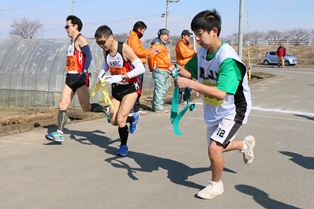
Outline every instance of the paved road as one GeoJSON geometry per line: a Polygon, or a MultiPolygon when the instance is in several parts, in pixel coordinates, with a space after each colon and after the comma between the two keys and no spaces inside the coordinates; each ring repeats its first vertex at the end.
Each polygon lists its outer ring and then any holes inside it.
{"type": "Polygon", "coordinates": [[[186,114],[180,125],[183,136],[179,137],[174,135],[168,114],[158,115],[150,112],[140,119],[138,131],[134,135],[130,135],[129,144],[130,151],[128,156],[123,158],[114,156],[119,141],[116,127],[112,127],[103,119],[66,125],[64,145],[52,144],[44,140],[44,134],[51,130],[46,129],[34,130],[30,132],[0,137],[0,209],[49,209],[64,208],[69,209],[128,208],[170,209],[183,208],[242,208],[246,209],[257,208],[304,208],[309,209],[314,208],[313,196],[314,192],[314,144],[313,139],[314,107],[314,69],[253,69],[253,71],[262,71],[275,74],[275,77],[251,85],[253,100],[253,107],[248,124],[242,128],[238,134],[239,140],[251,133],[257,140],[255,161],[250,165],[244,165],[241,153],[234,152],[224,153],[225,165],[223,177],[225,192],[213,200],[202,200],[193,196],[210,181],[209,163],[206,150],[205,125],[203,121],[200,100],[196,100],[196,109],[186,114]]]}

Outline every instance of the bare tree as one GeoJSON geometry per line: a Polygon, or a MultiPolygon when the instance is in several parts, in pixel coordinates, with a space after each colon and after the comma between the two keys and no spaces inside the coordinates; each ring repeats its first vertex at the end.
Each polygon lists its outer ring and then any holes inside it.
{"type": "Polygon", "coordinates": [[[179,36],[173,35],[175,36],[170,36],[170,42],[173,43],[171,44],[175,46],[177,43],[178,42],[181,40],[181,36],[179,36]]]}
{"type": "Polygon", "coordinates": [[[283,34],[282,32],[275,30],[271,30],[267,32],[265,36],[266,39],[272,41],[277,41],[282,40],[284,35],[283,34]]]}
{"type": "Polygon", "coordinates": [[[152,38],[150,39],[143,40],[143,43],[151,43],[153,39],[152,38]]]}
{"type": "Polygon", "coordinates": [[[230,44],[230,45],[234,45],[237,46],[238,44],[238,33],[234,33],[224,38],[222,38],[222,40],[230,44]]]}
{"type": "Polygon", "coordinates": [[[247,34],[245,34],[245,38],[248,43],[248,45],[254,45],[256,46],[263,42],[265,38],[263,37],[265,37],[265,33],[263,32],[258,31],[255,31],[251,32],[247,34]]]}
{"type": "Polygon", "coordinates": [[[307,45],[309,42],[311,38],[311,34],[310,30],[303,29],[299,28],[295,29],[289,30],[286,32],[287,39],[291,42],[291,44],[296,46],[303,45],[307,45]]]}
{"type": "Polygon", "coordinates": [[[10,31],[10,35],[12,38],[16,38],[31,39],[35,37],[39,31],[43,28],[43,24],[41,23],[39,19],[32,21],[24,17],[25,18],[17,19],[13,19],[11,24],[10,25],[11,29],[12,28],[10,31]]]}
{"type": "Polygon", "coordinates": [[[118,41],[122,42],[126,42],[128,38],[129,34],[127,33],[122,33],[120,34],[114,34],[115,39],[118,41]]]}

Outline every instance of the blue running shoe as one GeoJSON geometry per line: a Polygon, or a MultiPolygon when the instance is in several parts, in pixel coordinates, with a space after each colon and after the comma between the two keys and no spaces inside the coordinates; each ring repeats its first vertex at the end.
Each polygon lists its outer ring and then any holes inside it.
{"type": "Polygon", "coordinates": [[[139,113],[135,113],[133,114],[134,120],[130,125],[130,132],[131,134],[135,133],[136,129],[137,129],[137,125],[140,117],[140,114],[139,113]]]}
{"type": "Polygon", "coordinates": [[[126,156],[128,152],[128,146],[126,145],[120,145],[118,150],[117,151],[116,155],[119,156],[126,156]]]}
{"type": "Polygon", "coordinates": [[[64,140],[64,139],[63,135],[57,132],[52,132],[51,134],[47,134],[46,133],[45,138],[50,141],[63,142],[64,140]]]}

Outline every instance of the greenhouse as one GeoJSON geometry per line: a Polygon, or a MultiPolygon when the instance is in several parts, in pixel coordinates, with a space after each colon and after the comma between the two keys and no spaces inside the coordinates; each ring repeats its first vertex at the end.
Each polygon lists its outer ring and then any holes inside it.
{"type": "MultiPolygon", "coordinates": [[[[67,50],[71,39],[7,39],[5,40],[0,40],[0,45],[1,49],[0,54],[0,107],[58,107],[62,90],[64,85],[66,72],[65,71],[66,58],[67,50]]],[[[103,61],[102,49],[96,43],[93,39],[89,39],[89,43],[93,57],[89,70],[90,76],[90,91],[92,91],[97,81],[97,76],[103,61]]],[[[143,89],[152,88],[152,80],[147,68],[144,77],[143,89]]],[[[103,101],[103,96],[101,91],[97,92],[96,96],[92,97],[90,102],[99,102],[103,101]]],[[[76,95],[70,106],[72,108],[80,106],[76,95]]],[[[108,91],[110,94],[110,89],[108,84],[108,91]]]]}

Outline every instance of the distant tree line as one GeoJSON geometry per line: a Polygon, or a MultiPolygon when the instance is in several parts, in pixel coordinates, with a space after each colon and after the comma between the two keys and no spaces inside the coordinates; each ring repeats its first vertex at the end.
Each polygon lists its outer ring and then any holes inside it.
{"type": "MultiPolygon", "coordinates": [[[[243,45],[248,46],[258,46],[277,45],[281,44],[289,46],[299,46],[303,45],[310,46],[314,45],[314,30],[308,30],[300,28],[295,28],[297,29],[292,29],[284,31],[271,30],[267,32],[254,31],[249,33],[244,33],[243,38],[243,45]]],[[[234,46],[238,46],[238,33],[234,33],[226,37],[222,37],[221,39],[226,42],[234,46]]],[[[128,33],[123,33],[121,34],[115,34],[116,39],[122,41],[126,41],[128,37],[128,33]]],[[[171,36],[170,40],[173,46],[181,39],[181,36],[171,36]]],[[[149,43],[153,40],[151,39],[147,39],[142,42],[149,43]]]]}
{"type": "MultiPolygon", "coordinates": [[[[305,45],[310,46],[314,45],[314,29],[310,30],[299,28],[292,29],[284,31],[270,30],[266,32],[255,31],[243,34],[243,45],[248,46],[256,46],[277,45],[281,44],[293,46],[298,46],[305,45]]],[[[24,17],[20,19],[13,19],[11,24],[10,37],[14,38],[18,38],[29,39],[35,38],[39,31],[43,29],[43,24],[38,20],[30,20],[24,17]]],[[[222,40],[234,46],[238,46],[238,33],[234,33],[226,37],[222,37],[222,40]]],[[[123,33],[119,34],[114,34],[117,40],[125,42],[130,34],[127,33],[123,33]]],[[[181,39],[181,36],[171,36],[170,40],[173,46],[181,39]]],[[[153,39],[147,39],[142,41],[149,44],[153,39]]]]}
{"type": "MultiPolygon", "coordinates": [[[[313,30],[309,30],[300,28],[294,28],[296,29],[292,29],[284,31],[271,30],[267,32],[254,31],[249,33],[244,33],[243,38],[243,45],[250,46],[258,46],[273,45],[277,45],[281,44],[293,46],[308,45],[306,46],[313,45],[314,45],[314,28],[313,30]]],[[[232,45],[238,45],[238,33],[233,33],[235,34],[230,35],[222,39],[232,45]]]]}

